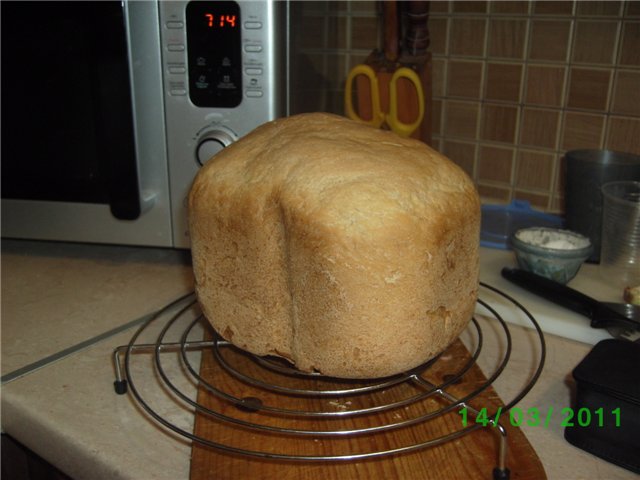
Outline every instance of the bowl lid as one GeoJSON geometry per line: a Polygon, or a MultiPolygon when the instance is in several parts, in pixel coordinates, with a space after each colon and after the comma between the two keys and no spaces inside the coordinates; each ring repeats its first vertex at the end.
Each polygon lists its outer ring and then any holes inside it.
{"type": "Polygon", "coordinates": [[[481,209],[481,233],[480,244],[485,247],[503,249],[510,249],[510,238],[513,233],[518,230],[524,228],[537,226],[541,227],[562,228],[563,224],[563,220],[558,216],[542,212],[532,209],[528,201],[518,200],[513,200],[509,205],[483,205],[481,209]]]}

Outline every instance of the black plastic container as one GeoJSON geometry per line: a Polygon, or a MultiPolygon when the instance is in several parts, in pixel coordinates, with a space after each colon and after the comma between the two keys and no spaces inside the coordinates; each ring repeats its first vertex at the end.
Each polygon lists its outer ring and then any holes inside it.
{"type": "Polygon", "coordinates": [[[640,181],[640,156],[636,155],[608,150],[572,150],[565,153],[565,196],[566,228],[582,234],[590,238],[594,249],[587,262],[598,263],[600,259],[602,218],[603,198],[600,189],[603,184],[611,181],[624,180],[633,180],[640,181]]]}
{"type": "Polygon", "coordinates": [[[610,339],[599,342],[573,371],[573,376],[576,381],[576,400],[573,408],[564,410],[565,415],[563,419],[565,439],[570,443],[590,453],[634,472],[640,473],[640,344],[623,340],[610,339]]]}

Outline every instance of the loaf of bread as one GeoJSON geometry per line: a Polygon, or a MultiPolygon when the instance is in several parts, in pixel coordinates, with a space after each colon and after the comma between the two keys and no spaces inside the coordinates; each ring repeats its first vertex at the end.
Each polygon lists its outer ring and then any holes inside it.
{"type": "Polygon", "coordinates": [[[285,357],[299,369],[342,378],[373,378],[396,374],[413,368],[436,356],[455,340],[471,319],[477,297],[480,206],[478,195],[470,179],[458,166],[420,141],[405,138],[334,115],[316,113],[299,115],[266,123],[211,158],[198,173],[189,195],[189,219],[197,297],[205,315],[219,334],[233,344],[252,353],[285,357]]]}

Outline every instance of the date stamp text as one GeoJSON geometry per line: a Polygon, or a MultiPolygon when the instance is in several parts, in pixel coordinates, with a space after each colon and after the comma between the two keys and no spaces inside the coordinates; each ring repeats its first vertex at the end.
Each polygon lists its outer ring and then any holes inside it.
{"type": "Polygon", "coordinates": [[[561,427],[588,427],[592,426],[599,427],[620,427],[621,421],[621,408],[606,410],[602,407],[594,409],[584,408],[574,409],[570,407],[555,409],[551,406],[545,410],[534,407],[523,409],[516,406],[507,411],[500,407],[494,411],[490,411],[485,407],[478,410],[465,407],[457,412],[461,416],[462,426],[466,427],[474,423],[484,426],[497,426],[500,420],[508,422],[511,426],[518,427],[525,425],[532,427],[542,427],[547,428],[554,422],[559,422],[561,427]]]}

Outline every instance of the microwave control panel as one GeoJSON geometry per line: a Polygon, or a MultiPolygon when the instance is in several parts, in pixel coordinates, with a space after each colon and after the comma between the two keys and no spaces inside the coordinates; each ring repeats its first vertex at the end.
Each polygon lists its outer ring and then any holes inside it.
{"type": "MultiPolygon", "coordinates": [[[[205,2],[190,2],[186,8],[187,68],[189,98],[193,104],[199,107],[226,108],[235,108],[242,102],[243,90],[241,29],[243,24],[239,5],[235,1],[221,2],[205,2]]],[[[253,48],[260,51],[261,45],[257,44],[253,48]]],[[[262,23],[252,22],[260,28],[262,23]]],[[[244,49],[251,48],[249,44],[244,49]]],[[[250,25],[249,21],[244,24],[250,25]]]]}
{"type": "Polygon", "coordinates": [[[288,114],[288,2],[274,0],[264,1],[232,1],[158,1],[160,12],[163,78],[171,197],[182,201],[173,203],[174,241],[177,246],[188,246],[185,200],[194,177],[200,167],[218,152],[263,123],[288,114]]]}

